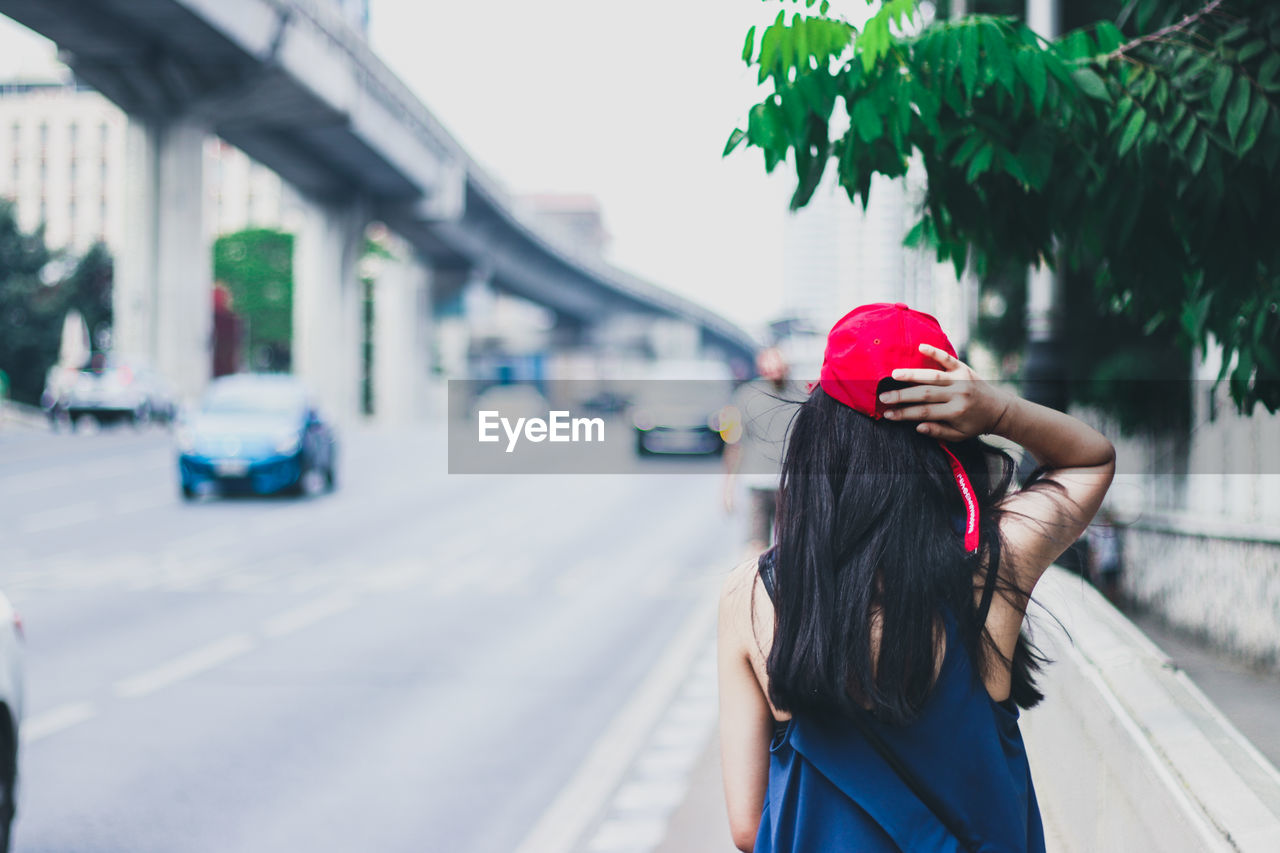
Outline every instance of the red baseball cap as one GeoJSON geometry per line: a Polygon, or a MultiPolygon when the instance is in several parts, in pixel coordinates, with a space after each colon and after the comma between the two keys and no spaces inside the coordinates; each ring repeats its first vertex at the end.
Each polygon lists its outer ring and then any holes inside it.
{"type": "Polygon", "coordinates": [[[927,343],[956,357],[956,351],[935,318],[899,302],[866,304],[853,309],[836,323],[829,334],[820,375],[820,385],[826,393],[846,405],[875,419],[882,418],[884,409],[877,396],[878,384],[899,368],[939,368],[935,361],[919,352],[919,344],[927,343]]]}
{"type": "MultiPolygon", "coordinates": [[[[919,344],[926,343],[955,357],[957,353],[935,317],[900,303],[869,303],[853,309],[836,323],[829,334],[820,375],[820,385],[828,395],[855,410],[878,420],[883,416],[884,409],[877,392],[881,381],[892,377],[893,370],[901,368],[937,369],[940,365],[919,351],[919,344]]],[[[939,445],[947,457],[966,508],[965,549],[975,553],[979,547],[978,526],[978,505],[972,485],[959,461],[942,441],[939,445]]]]}

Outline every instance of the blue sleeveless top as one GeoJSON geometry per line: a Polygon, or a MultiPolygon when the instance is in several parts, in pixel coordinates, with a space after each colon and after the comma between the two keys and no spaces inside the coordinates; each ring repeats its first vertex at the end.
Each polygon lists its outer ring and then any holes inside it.
{"type": "MultiPolygon", "coordinates": [[[[780,727],[771,745],[768,789],[754,853],[885,853],[935,851],[962,853],[965,849],[871,745],[852,722],[799,715],[780,727]]],[[[938,679],[918,718],[906,726],[893,726],[874,719],[869,720],[890,748],[967,832],[974,848],[987,853],[1045,853],[1044,832],[1018,721],[1019,710],[1012,700],[994,702],[977,675],[959,637],[954,615],[944,610],[947,637],[944,661],[938,679]]]]}

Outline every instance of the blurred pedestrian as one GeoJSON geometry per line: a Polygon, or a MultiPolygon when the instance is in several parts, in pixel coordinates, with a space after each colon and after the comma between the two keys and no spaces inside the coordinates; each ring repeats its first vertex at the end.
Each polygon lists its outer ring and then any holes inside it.
{"type": "Polygon", "coordinates": [[[1122,543],[1115,517],[1108,507],[1104,507],[1090,526],[1086,535],[1090,544],[1091,563],[1090,578],[1097,588],[1114,604],[1118,605],[1122,603],[1120,581],[1123,568],[1122,543]]]}
{"type": "Polygon", "coordinates": [[[756,366],[759,378],[743,384],[734,394],[729,408],[722,413],[721,435],[725,438],[723,500],[726,511],[734,511],[739,484],[745,486],[749,520],[748,547],[757,554],[772,544],[781,464],[784,457],[787,431],[800,403],[807,397],[807,390],[791,378],[788,364],[778,348],[766,348],[757,353],[756,366]]]}
{"type": "Polygon", "coordinates": [[[736,568],[724,586],[719,619],[720,721],[724,785],[733,839],[743,852],[1005,850],[1044,851],[1044,832],[1018,723],[1019,711],[1043,699],[1033,679],[1043,660],[1021,632],[1030,593],[1043,572],[1090,523],[1114,475],[1114,450],[1106,438],[1078,420],[985,383],[961,361],[935,319],[899,303],[861,306],[836,323],[828,338],[820,382],[795,416],[783,465],[776,546],[736,568]],[[980,440],[982,434],[995,434],[1025,447],[1044,467],[1024,488],[1009,494],[1015,466],[1008,454],[980,440]]]}
{"type": "Polygon", "coordinates": [[[230,291],[224,285],[216,284],[213,290],[212,365],[212,376],[216,378],[238,372],[240,368],[240,353],[243,330],[243,321],[233,310],[230,291]]]}

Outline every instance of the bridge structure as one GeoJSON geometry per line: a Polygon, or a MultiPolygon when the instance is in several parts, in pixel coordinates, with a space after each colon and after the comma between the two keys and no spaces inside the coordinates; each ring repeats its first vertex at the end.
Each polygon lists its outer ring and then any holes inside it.
{"type": "Polygon", "coordinates": [[[202,144],[214,133],[281,175],[301,196],[305,213],[295,238],[293,367],[337,413],[355,413],[359,405],[362,294],[358,268],[369,223],[382,221],[411,251],[377,285],[375,347],[385,363],[376,373],[377,399],[419,399],[429,370],[429,341],[435,309],[456,302],[461,288],[479,286],[529,299],[554,313],[556,340],[587,342],[607,321],[622,316],[688,324],[705,350],[730,358],[749,358],[755,342],[742,330],[703,307],[557,244],[522,220],[512,204],[412,92],[393,74],[333,4],[320,0],[0,0],[0,12],[54,41],[76,75],[122,108],[130,117],[126,243],[116,263],[116,346],[147,355],[188,394],[198,391],[209,375],[211,273],[203,227],[202,144]]]}

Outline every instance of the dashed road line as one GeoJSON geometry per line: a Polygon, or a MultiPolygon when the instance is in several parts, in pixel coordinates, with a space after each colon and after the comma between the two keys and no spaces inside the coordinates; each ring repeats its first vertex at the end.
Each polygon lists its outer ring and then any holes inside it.
{"type": "Polygon", "coordinates": [[[517,849],[517,853],[567,853],[572,850],[604,806],[646,743],[646,738],[671,702],[700,653],[704,651],[714,621],[715,599],[709,596],[698,602],[645,680],[597,741],[574,775],[517,849]]]}
{"type": "Polygon", "coordinates": [[[97,714],[94,706],[88,702],[71,702],[27,717],[21,724],[21,739],[24,744],[31,743],[93,718],[97,714]]]}
{"type": "Polygon", "coordinates": [[[715,673],[715,645],[713,641],[705,645],[698,660],[686,677],[677,698],[666,710],[650,734],[644,747],[614,792],[598,823],[581,849],[589,853],[651,853],[666,836],[671,815],[684,800],[688,790],[692,770],[714,730],[718,704],[715,673]]]}
{"type": "Polygon", "coordinates": [[[89,521],[97,520],[102,514],[98,501],[84,501],[64,505],[26,515],[21,522],[22,532],[27,534],[44,532],[89,521]]]}
{"type": "Polygon", "coordinates": [[[283,612],[264,621],[262,631],[265,636],[273,638],[284,636],[317,623],[326,618],[351,609],[356,603],[355,597],[347,593],[337,593],[283,612]]]}
{"type": "Polygon", "coordinates": [[[206,671],[252,650],[257,644],[249,634],[233,634],[188,653],[138,675],[117,681],[114,686],[114,693],[121,698],[135,698],[147,695],[168,686],[206,671]]]}

